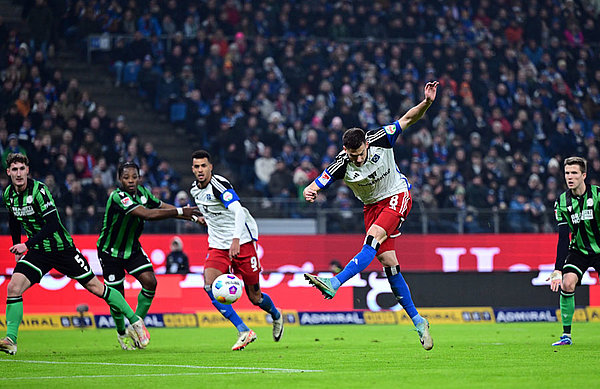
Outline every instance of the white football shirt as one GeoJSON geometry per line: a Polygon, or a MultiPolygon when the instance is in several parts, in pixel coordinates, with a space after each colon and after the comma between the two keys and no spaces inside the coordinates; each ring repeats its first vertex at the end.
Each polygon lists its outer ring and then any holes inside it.
{"type": "MultiPolygon", "coordinates": [[[[229,209],[229,205],[234,202],[240,200],[229,181],[220,175],[213,175],[209,183],[205,188],[200,188],[195,180],[192,186],[190,192],[206,221],[208,229],[208,242],[210,248],[223,249],[229,249],[232,241],[235,227],[235,213],[229,209]]],[[[253,241],[258,240],[258,228],[256,222],[247,209],[242,207],[245,217],[245,228],[240,237],[240,245],[253,241]]]]}
{"type": "Polygon", "coordinates": [[[314,182],[321,188],[325,188],[337,179],[343,179],[347,185],[353,192],[357,198],[365,204],[372,204],[389,197],[410,190],[411,185],[406,177],[400,171],[395,162],[393,146],[398,136],[402,130],[397,120],[395,123],[376,130],[367,132],[366,139],[369,145],[365,162],[359,167],[353,164],[343,149],[335,159],[320,175],[314,182]]]}

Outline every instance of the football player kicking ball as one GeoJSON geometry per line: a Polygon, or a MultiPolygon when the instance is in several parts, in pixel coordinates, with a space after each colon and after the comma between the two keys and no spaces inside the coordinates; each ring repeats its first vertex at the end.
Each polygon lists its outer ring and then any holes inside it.
{"type": "Polygon", "coordinates": [[[52,196],[47,186],[41,182],[28,178],[29,168],[28,158],[22,154],[14,153],[7,157],[7,173],[11,180],[3,195],[3,201],[9,212],[9,223],[13,244],[9,251],[16,256],[17,263],[7,288],[7,305],[6,310],[7,336],[0,340],[0,351],[13,355],[17,353],[17,341],[18,329],[23,317],[23,293],[32,285],[40,282],[42,276],[53,268],[65,275],[76,280],[86,289],[95,295],[105,300],[112,310],[120,312],[127,317],[132,325],[131,338],[143,348],[148,344],[150,337],[143,322],[128,305],[122,295],[114,289],[101,283],[94,275],[85,257],[75,248],[72,238],[61,222],[52,196]],[[25,230],[28,240],[21,244],[21,225],[25,230]]]}
{"type": "MultiPolygon", "coordinates": [[[[140,282],[142,288],[138,296],[138,302],[135,313],[142,319],[146,317],[154,297],[157,285],[155,274],[150,260],[143,250],[139,241],[146,220],[160,220],[170,218],[179,218],[188,220],[199,217],[200,213],[196,207],[189,207],[177,208],[172,205],[164,203],[153,195],[149,190],[140,184],[140,178],[139,166],[133,162],[124,162],[118,168],[118,177],[121,187],[111,193],[107,202],[101,233],[97,243],[98,256],[103,270],[104,282],[107,286],[114,288],[124,296],[124,290],[125,270],[140,282]]],[[[142,347],[140,344],[130,342],[131,326],[126,331],[124,315],[117,310],[111,308],[110,312],[115,322],[118,335],[117,339],[122,350],[131,350],[142,347]]]]}
{"type": "Polygon", "coordinates": [[[340,273],[331,278],[326,278],[305,274],[305,278],[329,299],[334,297],[339,287],[348,280],[365,269],[375,257],[380,261],[396,298],[411,318],[418,332],[422,346],[427,350],[433,349],[433,341],[429,331],[429,322],[419,315],[412,300],[409,288],[400,272],[400,267],[394,249],[394,240],[399,234],[397,230],[410,211],[412,203],[409,180],[398,170],[395,162],[393,148],[399,134],[421,118],[435,99],[438,82],[428,82],[424,89],[424,100],[410,110],[402,117],[394,123],[366,133],[361,128],[351,128],[343,134],[343,149],[332,163],[303,192],[305,199],[309,202],[314,202],[318,191],[327,187],[337,179],[343,179],[347,185],[364,204],[364,219],[367,232],[362,249],[346,266],[340,273]]]}
{"type": "Polygon", "coordinates": [[[258,238],[257,224],[246,208],[242,207],[238,196],[227,179],[221,176],[213,174],[210,154],[202,149],[192,154],[192,169],[196,179],[190,192],[203,215],[200,222],[208,226],[208,240],[209,246],[204,269],[205,290],[217,310],[235,326],[239,333],[237,342],[233,345],[232,350],[242,350],[257,338],[256,334],[246,325],[231,306],[219,303],[212,294],[212,284],[219,275],[229,272],[230,268],[243,279],[247,296],[252,303],[270,314],[273,320],[273,338],[277,343],[283,335],[283,317],[268,295],[260,291],[259,276],[262,269],[256,251],[256,242],[258,238]]]}

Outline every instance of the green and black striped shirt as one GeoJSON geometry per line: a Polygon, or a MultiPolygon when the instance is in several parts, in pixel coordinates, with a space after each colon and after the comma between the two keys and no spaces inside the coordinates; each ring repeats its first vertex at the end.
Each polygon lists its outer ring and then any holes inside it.
{"type": "Polygon", "coordinates": [[[141,245],[139,241],[144,226],[145,220],[136,216],[130,215],[131,211],[140,206],[144,206],[148,208],[159,208],[163,202],[157,198],[145,187],[138,185],[136,194],[132,195],[121,189],[117,189],[112,192],[108,199],[101,233],[96,247],[101,251],[113,257],[125,259],[129,258],[132,254],[141,250],[141,245]]]}
{"type": "Polygon", "coordinates": [[[581,196],[574,196],[570,189],[561,194],[555,203],[555,216],[559,226],[563,224],[568,224],[571,232],[571,237],[569,246],[569,250],[573,250],[585,255],[595,255],[600,254],[600,202],[599,187],[594,185],[587,185],[586,192],[581,196]]]}
{"type": "Polygon", "coordinates": [[[7,187],[3,194],[3,202],[11,213],[23,227],[29,240],[35,236],[47,224],[46,217],[56,211],[60,227],[54,233],[28,249],[46,252],[51,252],[62,251],[66,249],[74,247],[73,241],[69,233],[62,223],[50,191],[44,183],[32,179],[28,179],[26,188],[22,193],[18,193],[12,184],[7,187]]]}

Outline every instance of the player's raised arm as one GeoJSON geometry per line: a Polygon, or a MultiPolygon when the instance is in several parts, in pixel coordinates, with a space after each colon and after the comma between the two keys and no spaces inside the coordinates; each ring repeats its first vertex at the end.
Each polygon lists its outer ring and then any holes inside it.
{"type": "Polygon", "coordinates": [[[440,82],[436,81],[426,83],[424,90],[424,100],[409,110],[399,119],[399,123],[402,129],[405,130],[410,126],[415,123],[424,115],[427,110],[436,98],[437,88],[440,82]]]}

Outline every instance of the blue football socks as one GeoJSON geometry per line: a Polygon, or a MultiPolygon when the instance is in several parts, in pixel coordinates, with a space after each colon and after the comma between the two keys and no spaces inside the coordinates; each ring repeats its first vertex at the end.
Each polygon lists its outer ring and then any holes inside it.
{"type": "Polygon", "coordinates": [[[400,271],[400,266],[398,265],[393,267],[385,267],[385,271],[393,293],[398,301],[412,320],[415,326],[426,319],[420,316],[413,302],[409,288],[400,271]]]}
{"type": "Polygon", "coordinates": [[[281,314],[274,305],[270,296],[265,293],[262,293],[261,301],[257,305],[263,310],[269,313],[274,320],[280,319],[281,315],[281,314]]]}
{"type": "Polygon", "coordinates": [[[372,236],[368,236],[360,252],[346,265],[344,269],[330,280],[333,288],[337,290],[341,285],[357,274],[363,271],[373,260],[377,252],[379,245],[372,236]]]}
{"type": "Polygon", "coordinates": [[[220,303],[215,299],[210,287],[205,289],[214,307],[226,318],[234,325],[239,332],[249,331],[249,329],[235,311],[231,305],[227,305],[220,303]]]}

